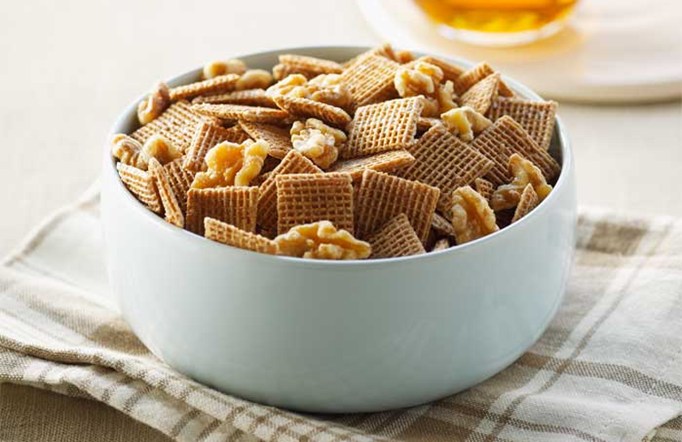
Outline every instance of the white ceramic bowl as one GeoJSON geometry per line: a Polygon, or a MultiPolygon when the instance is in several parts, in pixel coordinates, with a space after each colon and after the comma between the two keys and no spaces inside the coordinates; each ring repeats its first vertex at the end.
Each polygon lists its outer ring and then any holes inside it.
{"type": "MultiPolygon", "coordinates": [[[[576,210],[573,158],[563,126],[558,120],[550,151],[564,165],[554,191],[534,211],[515,224],[487,237],[437,253],[404,258],[338,262],[305,260],[254,253],[215,243],[166,223],[139,204],[118,179],[109,149],[105,147],[102,186],[102,213],[105,230],[111,286],[132,329],[154,353],[182,373],[217,389],[255,401],[307,412],[354,412],[383,410],[420,404],[461,391],[490,377],[514,361],[541,335],[562,301],[574,249],[576,210]]],[[[358,47],[308,47],[266,52],[241,57],[250,67],[271,68],[278,53],[289,52],[345,60],[367,49],[358,47]]],[[[112,133],[129,132],[136,127],[135,102],[126,109],[112,129],[112,133]]],[[[515,81],[504,78],[520,95],[539,100],[538,96],[515,81]]],[[[198,78],[199,69],[169,80],[172,86],[198,78]]],[[[453,60],[465,67],[471,63],[453,60]]]]}

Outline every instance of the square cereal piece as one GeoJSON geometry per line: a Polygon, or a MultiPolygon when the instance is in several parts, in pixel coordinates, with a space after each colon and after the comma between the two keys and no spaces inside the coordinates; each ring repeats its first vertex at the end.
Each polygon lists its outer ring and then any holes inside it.
{"type": "Polygon", "coordinates": [[[164,137],[182,152],[186,152],[190,145],[197,125],[202,122],[211,122],[219,126],[219,122],[214,118],[202,116],[194,111],[189,103],[185,101],[180,101],[173,104],[158,117],[152,121],[133,132],[130,136],[143,144],[153,135],[158,134],[164,137]]]}
{"type": "Polygon", "coordinates": [[[453,83],[459,78],[464,71],[463,69],[447,61],[437,57],[429,56],[422,56],[416,60],[424,62],[437,66],[443,71],[443,81],[453,81],[453,83]]]}
{"type": "Polygon", "coordinates": [[[249,89],[245,90],[234,91],[223,94],[203,96],[196,97],[192,101],[193,104],[207,103],[216,104],[236,104],[250,106],[277,107],[275,103],[269,95],[267,95],[264,89],[249,89]]]}
{"type": "Polygon", "coordinates": [[[495,190],[495,186],[489,181],[483,178],[476,178],[474,181],[474,189],[485,199],[489,201],[492,195],[495,190]]]}
{"type": "Polygon", "coordinates": [[[192,105],[192,109],[199,114],[217,118],[224,120],[235,121],[241,120],[264,123],[277,123],[282,124],[290,116],[287,112],[280,109],[269,108],[267,107],[247,106],[234,104],[219,104],[201,103],[192,105]]]}
{"type": "MultiPolygon", "coordinates": [[[[453,81],[454,90],[457,95],[461,95],[477,83],[489,76],[495,73],[495,71],[491,66],[484,62],[482,62],[461,74],[457,79],[453,81]]],[[[510,97],[516,96],[509,86],[504,81],[500,80],[499,85],[499,96],[510,97]]]]}
{"type": "Polygon", "coordinates": [[[151,174],[146,171],[118,162],[116,167],[121,180],[132,194],[143,204],[152,211],[158,214],[162,213],[163,209],[157,189],[151,174]]]}
{"type": "Polygon", "coordinates": [[[166,221],[180,228],[184,227],[184,215],[178,199],[174,193],[170,178],[167,173],[166,168],[159,163],[153,156],[149,161],[149,172],[153,179],[157,189],[164,211],[166,221]]]}
{"type": "Polygon", "coordinates": [[[267,142],[269,146],[268,155],[275,158],[280,159],[284,158],[287,152],[292,149],[291,137],[288,129],[284,127],[269,124],[240,121],[239,124],[246,133],[255,140],[261,139],[267,142]]]}
{"type": "Polygon", "coordinates": [[[440,210],[446,211],[449,207],[449,195],[458,187],[469,184],[477,178],[484,176],[493,168],[494,163],[484,155],[473,149],[453,135],[442,125],[437,125],[427,131],[410,150],[416,160],[414,164],[400,171],[398,175],[406,179],[418,181],[439,188],[441,192],[440,210]]]}
{"type": "Polygon", "coordinates": [[[338,172],[349,173],[355,182],[360,180],[365,169],[370,169],[382,172],[393,172],[413,164],[415,160],[414,156],[405,150],[397,150],[395,151],[390,151],[375,155],[346,160],[338,161],[331,167],[330,172],[338,172]]]}
{"type": "Polygon", "coordinates": [[[513,178],[508,169],[509,158],[512,154],[516,153],[531,161],[540,168],[549,183],[560,173],[560,166],[551,156],[536,143],[524,129],[509,116],[502,116],[490,127],[480,134],[470,143],[471,147],[493,160],[495,164],[485,178],[497,186],[507,183],[513,178]]]}
{"type": "Polygon", "coordinates": [[[278,57],[282,76],[296,73],[304,75],[306,78],[311,79],[321,74],[338,74],[342,72],[343,68],[339,63],[329,60],[314,57],[292,54],[282,54],[278,57]]]}
{"type": "Polygon", "coordinates": [[[493,101],[497,98],[499,89],[500,79],[500,73],[494,73],[477,83],[469,89],[460,97],[459,101],[461,105],[470,107],[482,115],[486,114],[492,105],[493,101]]]}
{"type": "Polygon", "coordinates": [[[406,215],[402,213],[392,219],[387,223],[377,232],[369,237],[368,240],[372,248],[372,254],[369,258],[386,258],[415,255],[425,253],[424,246],[412,227],[406,215]]]}
{"type": "Polygon", "coordinates": [[[353,107],[358,107],[387,100],[398,96],[394,86],[394,77],[396,72],[400,65],[394,61],[389,59],[384,56],[372,53],[369,53],[354,60],[341,74],[341,80],[348,88],[353,100],[353,107]]]}
{"type": "Polygon", "coordinates": [[[414,143],[414,138],[417,131],[417,126],[424,104],[422,97],[413,97],[409,98],[397,99],[361,107],[357,109],[354,119],[350,126],[348,140],[345,148],[340,151],[340,156],[345,159],[371,155],[393,150],[404,150],[414,143]]]}
{"type": "Polygon", "coordinates": [[[548,150],[550,145],[555,124],[557,105],[555,101],[533,101],[516,98],[508,98],[498,97],[493,103],[489,111],[489,117],[493,122],[505,115],[509,116],[522,126],[540,147],[544,150],[548,150]]]}
{"type": "Polygon", "coordinates": [[[202,95],[209,95],[227,92],[233,90],[240,76],[235,74],[228,74],[213,78],[175,87],[170,89],[169,93],[171,101],[187,100],[202,95]]]}
{"type": "Polygon", "coordinates": [[[187,170],[182,165],[184,160],[180,158],[164,165],[172,190],[178,200],[183,214],[186,214],[187,206],[187,194],[195,177],[195,173],[187,170]]]}
{"type": "Polygon", "coordinates": [[[432,219],[440,194],[440,189],[416,181],[412,181],[367,169],[363,174],[357,197],[357,205],[355,209],[355,221],[357,237],[365,238],[375,232],[391,219],[404,212],[423,244],[427,241],[432,219]]]}
{"type": "Polygon", "coordinates": [[[221,142],[228,141],[239,144],[249,137],[242,131],[240,127],[235,128],[225,128],[204,122],[201,122],[196,126],[194,134],[186,156],[184,160],[183,167],[188,170],[194,172],[199,172],[203,170],[205,157],[209,150],[221,142]]]}
{"type": "Polygon", "coordinates": [[[307,174],[316,173],[323,173],[317,166],[297,151],[291,149],[278,165],[270,172],[265,180],[259,187],[260,191],[258,203],[258,225],[262,228],[269,231],[276,231],[277,225],[277,198],[276,177],[279,175],[298,173],[303,173],[307,174]]]}
{"type": "Polygon", "coordinates": [[[346,111],[339,107],[305,98],[296,97],[288,95],[278,95],[272,98],[279,107],[290,114],[299,117],[310,117],[319,119],[325,122],[338,127],[345,127],[351,121],[351,117],[346,111]]]}
{"type": "Polygon", "coordinates": [[[332,173],[318,174],[288,174],[276,176],[277,200],[278,234],[287,233],[292,227],[326,220],[331,222],[336,228],[354,232],[353,193],[352,179],[349,174],[341,173],[332,173]]]}
{"type": "Polygon", "coordinates": [[[524,189],[522,193],[518,204],[516,208],[511,222],[513,223],[517,221],[528,214],[538,205],[540,201],[538,196],[534,189],[532,184],[529,183],[524,189]]]}
{"type": "Polygon", "coordinates": [[[277,253],[277,246],[275,242],[263,236],[247,231],[238,228],[230,224],[208,217],[204,218],[204,237],[220,243],[239,248],[256,252],[264,253],[273,255],[277,253]]]}
{"type": "Polygon", "coordinates": [[[255,233],[259,191],[257,187],[233,187],[198,189],[190,189],[188,195],[186,225],[186,229],[200,235],[204,235],[204,218],[209,217],[231,224],[243,230],[255,233]]]}

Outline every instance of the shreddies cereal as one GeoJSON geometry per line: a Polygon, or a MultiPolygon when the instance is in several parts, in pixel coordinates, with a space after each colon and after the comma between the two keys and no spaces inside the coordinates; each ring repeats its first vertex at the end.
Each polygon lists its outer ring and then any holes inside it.
{"type": "Polygon", "coordinates": [[[234,58],[208,62],[195,82],[170,87],[161,82],[137,105],[138,129],[126,134],[114,134],[110,150],[122,183],[138,201],[172,225],[224,245],[263,254],[329,260],[386,259],[437,252],[484,237],[506,227],[532,212],[550,193],[562,169],[550,150],[558,105],[551,101],[534,101],[515,94],[495,69],[484,62],[466,70],[439,57],[414,55],[384,44],[348,60],[335,60],[288,53],[279,55],[278,63],[266,71],[234,58]]]}

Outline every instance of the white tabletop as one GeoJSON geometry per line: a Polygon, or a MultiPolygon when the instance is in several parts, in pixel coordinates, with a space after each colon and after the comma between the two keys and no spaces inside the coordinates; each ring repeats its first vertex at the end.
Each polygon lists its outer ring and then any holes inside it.
{"type": "MultiPolygon", "coordinates": [[[[59,1],[31,0],[3,4],[0,8],[0,141],[0,255],[4,255],[31,227],[51,211],[77,197],[98,175],[102,148],[108,129],[124,106],[158,80],[199,65],[208,60],[277,47],[332,44],[375,44],[379,42],[352,1],[321,2],[313,0],[273,1],[268,0],[193,2],[178,0],[59,1]]],[[[579,204],[610,207],[647,214],[671,214],[682,216],[682,198],[679,191],[682,168],[682,105],[678,102],[660,104],[598,107],[561,103],[560,113],[569,129],[577,157],[579,204]]]]}

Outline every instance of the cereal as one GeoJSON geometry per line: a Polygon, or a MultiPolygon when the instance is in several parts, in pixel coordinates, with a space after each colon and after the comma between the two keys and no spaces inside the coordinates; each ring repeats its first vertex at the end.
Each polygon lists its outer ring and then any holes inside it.
{"type": "Polygon", "coordinates": [[[460,98],[460,104],[471,108],[480,114],[485,115],[498,95],[500,80],[500,73],[494,73],[477,83],[463,94],[460,98]]]}
{"type": "Polygon", "coordinates": [[[424,56],[417,59],[417,61],[420,61],[434,65],[441,69],[443,75],[443,79],[447,81],[448,80],[453,82],[457,80],[463,72],[463,70],[457,66],[439,58],[431,56],[424,56]]]}
{"type": "Polygon", "coordinates": [[[171,184],[170,178],[167,174],[166,170],[158,160],[152,157],[149,162],[149,171],[155,183],[164,211],[166,221],[180,228],[184,227],[184,217],[182,209],[171,184]]]}
{"type": "Polygon", "coordinates": [[[240,121],[239,124],[248,135],[255,139],[261,139],[267,142],[270,147],[268,154],[273,157],[282,160],[288,151],[292,149],[291,140],[289,130],[283,127],[262,123],[257,123],[244,121],[240,121]]]}
{"type": "Polygon", "coordinates": [[[550,145],[555,123],[557,103],[553,101],[533,101],[514,98],[508,98],[498,97],[493,103],[489,111],[489,117],[494,121],[505,115],[512,117],[518,124],[522,126],[539,146],[544,150],[548,150],[550,145]]]}
{"type": "Polygon", "coordinates": [[[281,123],[288,118],[289,114],[283,110],[264,107],[250,106],[231,104],[217,104],[202,103],[194,104],[191,108],[197,113],[203,115],[219,118],[225,120],[235,121],[239,120],[264,123],[281,123]]]}
{"type": "Polygon", "coordinates": [[[137,110],[137,114],[140,124],[144,125],[149,123],[162,114],[167,109],[171,102],[171,98],[169,94],[169,89],[165,83],[161,82],[155,88],[144,100],[139,103],[137,110]]]}
{"type": "Polygon", "coordinates": [[[312,161],[319,167],[323,169],[329,168],[336,160],[338,156],[338,146],[346,142],[347,137],[343,131],[329,127],[319,120],[308,118],[305,123],[298,121],[293,124],[290,131],[293,148],[301,153],[312,161]]]}
{"type": "Polygon", "coordinates": [[[187,204],[187,194],[195,177],[195,173],[184,168],[183,167],[183,159],[178,159],[169,163],[164,166],[171,188],[177,199],[183,214],[186,214],[187,204]]]}
{"type": "Polygon", "coordinates": [[[135,167],[119,162],[116,166],[121,180],[130,191],[139,201],[145,205],[152,211],[160,214],[163,210],[156,186],[150,174],[146,171],[141,170],[135,167]]]}
{"type": "Polygon", "coordinates": [[[485,178],[497,186],[507,183],[512,177],[508,169],[509,158],[515,153],[521,155],[534,163],[542,172],[546,179],[553,180],[558,174],[561,168],[557,162],[531,138],[525,130],[509,116],[502,116],[492,126],[483,132],[471,142],[471,147],[477,150],[491,159],[495,164],[493,168],[485,178]]]}
{"type": "Polygon", "coordinates": [[[228,74],[234,74],[241,75],[245,73],[247,68],[245,63],[239,59],[229,59],[227,60],[219,60],[207,63],[203,68],[202,72],[203,74],[203,79],[209,79],[228,74]]]}
{"type": "Polygon", "coordinates": [[[128,165],[135,167],[142,170],[147,170],[149,158],[147,154],[143,150],[143,146],[138,141],[127,135],[123,134],[117,134],[112,137],[111,143],[112,145],[112,155],[122,163],[128,165]]]}
{"type": "Polygon", "coordinates": [[[291,256],[314,259],[327,259],[340,260],[363,259],[368,257],[371,253],[371,247],[368,243],[358,240],[349,232],[345,230],[339,230],[330,222],[325,220],[309,224],[295,226],[288,232],[280,235],[274,240],[277,245],[280,254],[291,256]]]}
{"type": "Polygon", "coordinates": [[[280,235],[295,226],[325,220],[331,221],[338,228],[354,232],[353,191],[351,175],[340,173],[328,173],[326,174],[285,174],[276,176],[278,225],[277,230],[280,235]]]}
{"type": "Polygon", "coordinates": [[[450,211],[457,244],[462,244],[483,237],[500,229],[496,224],[495,214],[489,205],[486,199],[469,186],[465,186],[459,188],[452,193],[452,207],[450,211]]]}
{"type": "Polygon", "coordinates": [[[504,184],[500,186],[495,190],[490,198],[492,208],[496,211],[513,208],[518,204],[522,193],[529,183],[533,188],[534,192],[537,196],[538,202],[544,200],[552,190],[552,186],[548,185],[540,169],[530,161],[517,154],[513,154],[509,160],[509,169],[514,179],[508,184],[504,184]]]}
{"type": "Polygon", "coordinates": [[[203,236],[204,232],[204,218],[208,217],[231,224],[243,230],[254,233],[256,226],[257,205],[259,192],[257,187],[223,187],[225,188],[201,189],[190,189],[188,193],[186,228],[190,231],[203,236]]]}
{"type": "Polygon", "coordinates": [[[305,98],[301,98],[288,95],[283,95],[279,96],[274,96],[273,99],[280,108],[295,116],[317,118],[334,125],[342,127],[348,124],[351,120],[350,115],[345,111],[342,108],[305,98]]]}
{"type": "Polygon", "coordinates": [[[371,155],[392,150],[404,150],[414,143],[414,139],[417,129],[417,122],[423,108],[423,101],[418,97],[391,100],[381,103],[364,106],[357,109],[353,122],[350,127],[347,146],[341,153],[341,157],[345,159],[371,155]]]}
{"type": "Polygon", "coordinates": [[[175,87],[170,89],[169,93],[171,101],[187,100],[202,95],[208,95],[227,92],[234,90],[240,76],[235,74],[227,74],[185,85],[175,87]]]}
{"type": "Polygon", "coordinates": [[[340,161],[336,162],[329,170],[331,172],[342,172],[349,173],[354,181],[359,181],[365,169],[369,169],[382,172],[395,172],[414,163],[416,159],[408,151],[402,150],[390,151],[370,156],[340,161]]]}
{"type": "Polygon", "coordinates": [[[455,232],[450,221],[441,215],[437,211],[433,216],[431,227],[434,232],[441,236],[455,237],[455,232]]]}
{"type": "MultiPolygon", "coordinates": [[[[462,95],[474,85],[487,77],[495,73],[495,71],[491,66],[484,62],[483,62],[464,72],[454,80],[453,78],[455,94],[462,95]]],[[[501,96],[510,97],[514,96],[514,92],[502,81],[499,82],[499,93],[501,96]]]]}
{"type": "Polygon", "coordinates": [[[441,119],[446,128],[454,135],[458,136],[463,141],[468,142],[473,140],[475,136],[492,125],[491,121],[470,107],[465,106],[452,109],[441,115],[441,119]]]}
{"type": "Polygon", "coordinates": [[[279,64],[273,67],[273,73],[278,80],[280,80],[291,74],[300,74],[305,76],[306,78],[311,79],[321,74],[337,74],[342,72],[343,68],[340,64],[333,61],[312,57],[293,54],[283,54],[279,56],[279,64]]]}
{"type": "Polygon", "coordinates": [[[192,100],[193,104],[207,103],[214,104],[235,104],[248,106],[267,107],[277,107],[275,103],[265,90],[261,89],[248,89],[244,90],[239,90],[223,94],[203,96],[197,97],[192,100]]]}
{"type": "Polygon", "coordinates": [[[360,238],[364,238],[376,231],[391,219],[404,212],[423,244],[427,239],[433,214],[441,192],[436,188],[416,181],[412,181],[368,169],[364,171],[357,197],[357,205],[355,212],[356,233],[360,238]]]}
{"type": "Polygon", "coordinates": [[[477,192],[487,200],[490,201],[492,195],[495,188],[493,184],[489,181],[483,178],[476,178],[474,181],[474,187],[477,192]]]}
{"type": "Polygon", "coordinates": [[[194,172],[198,172],[204,170],[204,160],[209,150],[220,143],[228,141],[233,143],[240,144],[245,141],[249,137],[244,135],[242,131],[231,128],[226,129],[220,126],[216,126],[205,122],[200,122],[196,127],[192,140],[184,160],[183,167],[194,172]]]}
{"type": "Polygon", "coordinates": [[[406,214],[402,213],[392,219],[387,223],[377,232],[370,236],[368,239],[372,249],[372,253],[371,258],[385,258],[423,254],[425,250],[421,241],[410,224],[406,214]]]}
{"type": "Polygon", "coordinates": [[[354,108],[391,99],[396,97],[397,93],[394,86],[394,80],[395,74],[400,65],[394,61],[380,55],[373,54],[369,54],[359,58],[344,70],[341,76],[342,82],[346,84],[351,94],[354,108]]]}
{"type": "Polygon", "coordinates": [[[143,146],[143,150],[148,157],[154,158],[162,165],[164,165],[182,157],[182,153],[161,134],[155,134],[146,140],[143,146]]]}
{"type": "Polygon", "coordinates": [[[192,188],[197,189],[231,186],[248,186],[253,179],[259,174],[268,151],[268,146],[266,142],[261,140],[255,141],[247,140],[240,144],[228,142],[223,142],[210,149],[206,155],[207,171],[198,173],[192,184],[192,188]]]}
{"type": "Polygon", "coordinates": [[[517,221],[526,215],[530,212],[539,204],[540,200],[537,194],[534,189],[532,184],[529,183],[524,189],[521,194],[518,204],[516,208],[511,222],[513,223],[517,221]]]}
{"type": "Polygon", "coordinates": [[[277,244],[273,241],[260,235],[247,231],[241,229],[235,226],[207,216],[204,220],[204,237],[220,243],[247,250],[273,255],[277,253],[277,244]]]}

